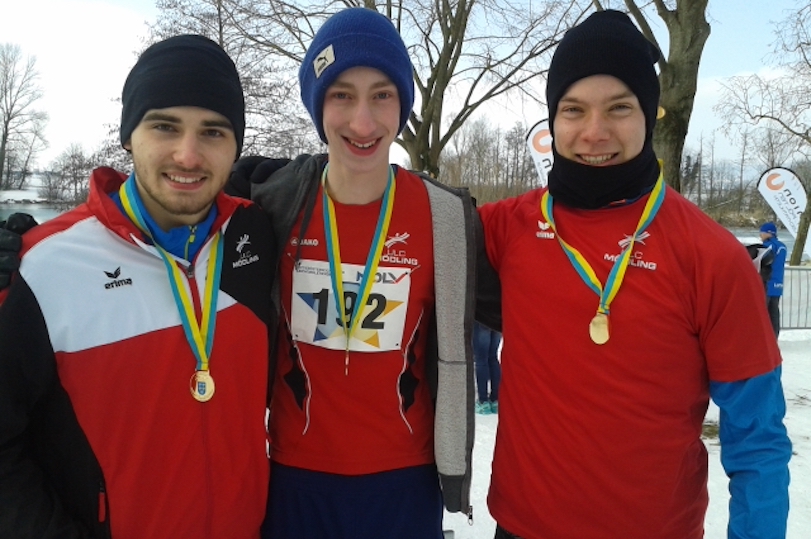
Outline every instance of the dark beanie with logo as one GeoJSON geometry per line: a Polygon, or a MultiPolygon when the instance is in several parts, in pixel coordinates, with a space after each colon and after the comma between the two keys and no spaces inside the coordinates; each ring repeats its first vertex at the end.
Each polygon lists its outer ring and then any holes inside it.
{"type": "Polygon", "coordinates": [[[245,107],[243,89],[234,63],[223,49],[214,41],[199,35],[179,35],[154,44],[143,52],[127,77],[122,94],[122,110],[120,136],[122,145],[129,141],[133,132],[149,110],[173,107],[192,106],[207,109],[220,114],[229,120],[233,128],[237,145],[236,158],[241,152],[244,138],[245,122],[245,107]]]}
{"type": "Polygon", "coordinates": [[[414,91],[413,68],[406,48],[397,30],[388,18],[372,9],[358,7],[343,10],[330,17],[318,31],[306,53],[299,70],[301,98],[312,119],[322,141],[327,142],[323,126],[323,108],[326,91],[344,71],[354,67],[370,67],[383,72],[397,87],[401,105],[399,133],[405,126],[414,103],[414,91]]]}
{"type": "Polygon", "coordinates": [[[556,144],[553,144],[553,163],[548,176],[549,192],[555,200],[569,206],[584,209],[598,209],[612,204],[635,200],[652,189],[660,174],[660,168],[652,145],[653,131],[655,127],[661,87],[654,67],[660,56],[658,48],[645,38],[626,14],[615,10],[596,11],[579,25],[567,31],[555,52],[549,69],[546,91],[549,113],[550,130],[554,140],[554,122],[560,100],[571,86],[579,80],[595,75],[610,75],[622,81],[636,95],[645,118],[645,139],[641,152],[629,161],[613,166],[592,166],[565,158],[558,153],[556,144]]]}

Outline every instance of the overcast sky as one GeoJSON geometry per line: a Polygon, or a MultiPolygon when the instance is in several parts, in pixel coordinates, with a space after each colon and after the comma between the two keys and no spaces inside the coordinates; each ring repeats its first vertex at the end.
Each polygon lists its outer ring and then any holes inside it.
{"type": "MultiPolygon", "coordinates": [[[[115,101],[119,96],[125,79],[147,34],[147,23],[156,20],[155,0],[5,0],[0,15],[0,42],[19,44],[24,55],[35,55],[44,96],[38,106],[49,114],[50,120],[46,132],[50,148],[41,155],[41,164],[47,164],[72,143],[82,144],[88,152],[95,149],[105,136],[104,124],[117,123],[121,108],[115,101]]],[[[773,23],[784,19],[790,9],[800,4],[801,0],[769,0],[765,2],[744,2],[740,0],[710,0],[709,13],[712,30],[701,63],[699,88],[687,145],[698,148],[698,138],[703,132],[705,141],[719,124],[711,109],[717,99],[719,80],[735,75],[762,71],[774,36],[773,23]]],[[[734,149],[717,134],[716,156],[736,158],[734,149]]],[[[543,118],[540,110],[523,110],[523,118],[530,126],[543,118]]],[[[506,116],[501,109],[490,112],[495,121],[506,116]]],[[[657,33],[665,36],[664,24],[658,21],[657,33]]]]}

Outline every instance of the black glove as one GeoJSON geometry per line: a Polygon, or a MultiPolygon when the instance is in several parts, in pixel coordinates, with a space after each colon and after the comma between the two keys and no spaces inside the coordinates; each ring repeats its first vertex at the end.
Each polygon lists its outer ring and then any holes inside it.
{"type": "Polygon", "coordinates": [[[262,183],[276,171],[282,168],[290,162],[290,159],[278,159],[268,158],[261,156],[247,156],[240,159],[233,165],[229,179],[224,189],[225,193],[232,196],[248,199],[251,199],[251,183],[262,183]]]}
{"type": "Polygon", "coordinates": [[[36,221],[31,215],[23,213],[14,213],[5,221],[0,223],[0,290],[4,289],[10,284],[12,275],[16,272],[19,267],[20,258],[19,254],[22,246],[22,234],[37,225],[36,221]]]}
{"type": "Polygon", "coordinates": [[[261,156],[247,156],[237,160],[232,167],[229,179],[224,188],[225,193],[231,196],[250,199],[250,178],[256,167],[268,158],[261,156]]]}

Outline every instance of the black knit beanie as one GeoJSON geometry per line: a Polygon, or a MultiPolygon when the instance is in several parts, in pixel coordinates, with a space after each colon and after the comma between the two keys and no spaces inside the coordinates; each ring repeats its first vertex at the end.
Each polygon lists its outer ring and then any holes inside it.
{"type": "Polygon", "coordinates": [[[658,48],[645,38],[625,13],[614,10],[596,11],[583,22],[567,31],[554,53],[548,74],[546,93],[550,119],[550,130],[554,133],[553,124],[559,101],[571,85],[581,79],[594,75],[603,74],[613,76],[625,83],[638,99],[646,120],[646,139],[650,141],[655,126],[660,94],[658,78],[654,67],[660,56],[658,48]]]}
{"type": "Polygon", "coordinates": [[[559,44],[550,66],[546,91],[549,110],[550,129],[554,140],[554,121],[559,102],[570,86],[581,79],[598,74],[611,75],[625,83],[637,98],[646,121],[646,137],[640,154],[625,163],[604,167],[596,167],[570,160],[558,154],[556,147],[553,143],[553,164],[548,176],[549,192],[555,200],[571,207],[586,209],[596,209],[621,201],[633,200],[651,190],[660,174],[659,165],[652,146],[652,141],[659,101],[660,89],[654,66],[660,55],[658,49],[644,37],[624,13],[613,10],[597,11],[579,25],[569,30],[559,44]]]}
{"type": "Polygon", "coordinates": [[[241,154],[245,127],[245,107],[243,91],[235,65],[225,51],[212,40],[198,35],[179,35],[152,45],[143,52],[128,76],[122,92],[122,110],[120,136],[122,145],[126,144],[148,110],[180,106],[193,106],[203,108],[219,113],[229,120],[233,128],[237,145],[236,159],[241,154]]]}

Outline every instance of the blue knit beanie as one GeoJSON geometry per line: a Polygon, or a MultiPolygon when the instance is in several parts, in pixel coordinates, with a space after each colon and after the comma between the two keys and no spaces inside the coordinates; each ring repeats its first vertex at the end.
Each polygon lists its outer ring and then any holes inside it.
{"type": "Polygon", "coordinates": [[[774,222],[765,222],[760,228],[760,232],[765,233],[769,233],[776,237],[777,235],[777,230],[776,226],[774,222]]]}
{"type": "Polygon", "coordinates": [[[306,53],[299,71],[301,98],[313,121],[322,141],[327,142],[323,126],[323,107],[326,91],[345,70],[355,67],[371,67],[383,72],[397,87],[401,105],[399,134],[405,126],[414,103],[414,92],[413,69],[407,50],[397,30],[388,18],[373,10],[359,7],[346,9],[331,16],[318,31],[306,53]]]}

